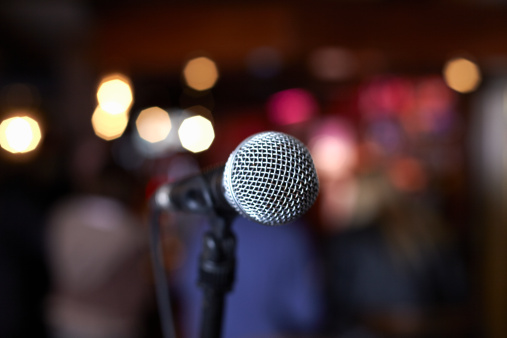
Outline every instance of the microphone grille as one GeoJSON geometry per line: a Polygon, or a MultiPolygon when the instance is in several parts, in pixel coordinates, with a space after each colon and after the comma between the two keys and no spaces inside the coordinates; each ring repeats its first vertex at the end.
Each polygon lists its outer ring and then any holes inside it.
{"type": "Polygon", "coordinates": [[[241,215],[263,225],[281,225],[292,221],[303,215],[313,204],[317,197],[319,188],[319,183],[313,161],[309,152],[302,142],[291,136],[278,132],[262,132],[246,139],[237,147],[229,157],[224,169],[223,182],[226,199],[241,215]]]}

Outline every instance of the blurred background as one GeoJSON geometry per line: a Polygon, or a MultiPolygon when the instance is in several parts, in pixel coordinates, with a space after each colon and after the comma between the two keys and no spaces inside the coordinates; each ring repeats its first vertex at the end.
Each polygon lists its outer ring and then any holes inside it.
{"type": "MultiPolygon", "coordinates": [[[[306,143],[315,161],[321,185],[319,199],[301,222],[300,238],[279,242],[287,246],[262,244],[270,229],[264,231],[243,261],[245,269],[257,256],[254,250],[265,250],[268,263],[270,250],[283,262],[298,256],[313,272],[295,263],[288,284],[306,280],[286,297],[306,311],[276,317],[259,307],[259,331],[229,333],[235,337],[262,337],[275,334],[305,334],[317,337],[507,337],[507,217],[504,203],[507,185],[507,2],[499,0],[358,1],[334,0],[302,1],[193,1],[175,2],[156,0],[8,0],[0,4],[0,337],[161,337],[146,239],[149,198],[158,185],[225,161],[233,149],[250,134],[266,130],[283,131],[306,143]]],[[[198,287],[183,278],[202,218],[185,215],[167,215],[161,222],[178,332],[183,336],[188,332],[185,304],[193,300],[184,286],[198,287]]],[[[238,246],[248,247],[249,237],[240,237],[238,246]]],[[[254,292],[270,296],[261,286],[254,292]]],[[[287,286],[269,282],[273,289],[287,286]]]]}

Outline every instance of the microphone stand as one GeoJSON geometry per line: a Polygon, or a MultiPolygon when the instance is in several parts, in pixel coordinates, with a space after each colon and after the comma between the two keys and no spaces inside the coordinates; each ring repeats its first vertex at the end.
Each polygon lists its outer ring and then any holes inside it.
{"type": "MultiPolygon", "coordinates": [[[[220,338],[221,334],[226,293],[232,290],[235,274],[235,262],[236,238],[231,229],[232,222],[236,214],[224,199],[221,183],[223,168],[217,168],[217,170],[209,171],[200,176],[195,177],[171,186],[164,186],[160,188],[155,197],[155,206],[162,208],[205,214],[209,217],[210,229],[204,235],[199,263],[198,285],[203,291],[201,330],[201,338],[220,338]]],[[[160,310],[165,310],[169,306],[163,305],[160,310]]],[[[171,315],[166,311],[160,311],[166,315],[171,315]]],[[[165,297],[165,293],[160,292],[161,297],[165,297]]],[[[162,280],[157,284],[165,284],[162,280]]]]}
{"type": "Polygon", "coordinates": [[[203,291],[203,295],[201,327],[201,338],[219,338],[221,335],[225,302],[225,294],[232,290],[235,274],[235,261],[236,238],[231,229],[233,217],[226,215],[218,215],[214,213],[210,217],[210,223],[211,229],[204,234],[202,245],[202,250],[199,262],[199,270],[198,285],[203,291]]]}

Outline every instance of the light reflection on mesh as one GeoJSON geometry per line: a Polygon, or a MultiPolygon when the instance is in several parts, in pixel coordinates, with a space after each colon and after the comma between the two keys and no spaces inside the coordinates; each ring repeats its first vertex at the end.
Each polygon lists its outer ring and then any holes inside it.
{"type": "Polygon", "coordinates": [[[277,132],[264,132],[252,136],[241,143],[230,156],[225,167],[223,183],[227,200],[240,214],[256,222],[267,225],[278,225],[288,223],[303,215],[313,205],[318,193],[319,185],[317,176],[312,159],[308,150],[300,141],[288,135],[277,132]]]}

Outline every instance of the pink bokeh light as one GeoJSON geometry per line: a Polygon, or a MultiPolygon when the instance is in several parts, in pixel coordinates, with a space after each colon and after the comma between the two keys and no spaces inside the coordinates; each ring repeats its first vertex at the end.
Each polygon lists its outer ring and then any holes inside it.
{"type": "Polygon", "coordinates": [[[313,95],[309,92],[303,89],[297,88],[289,89],[278,92],[272,95],[267,104],[269,119],[274,123],[280,125],[289,125],[303,122],[308,120],[315,116],[318,110],[318,105],[313,95]]]}

